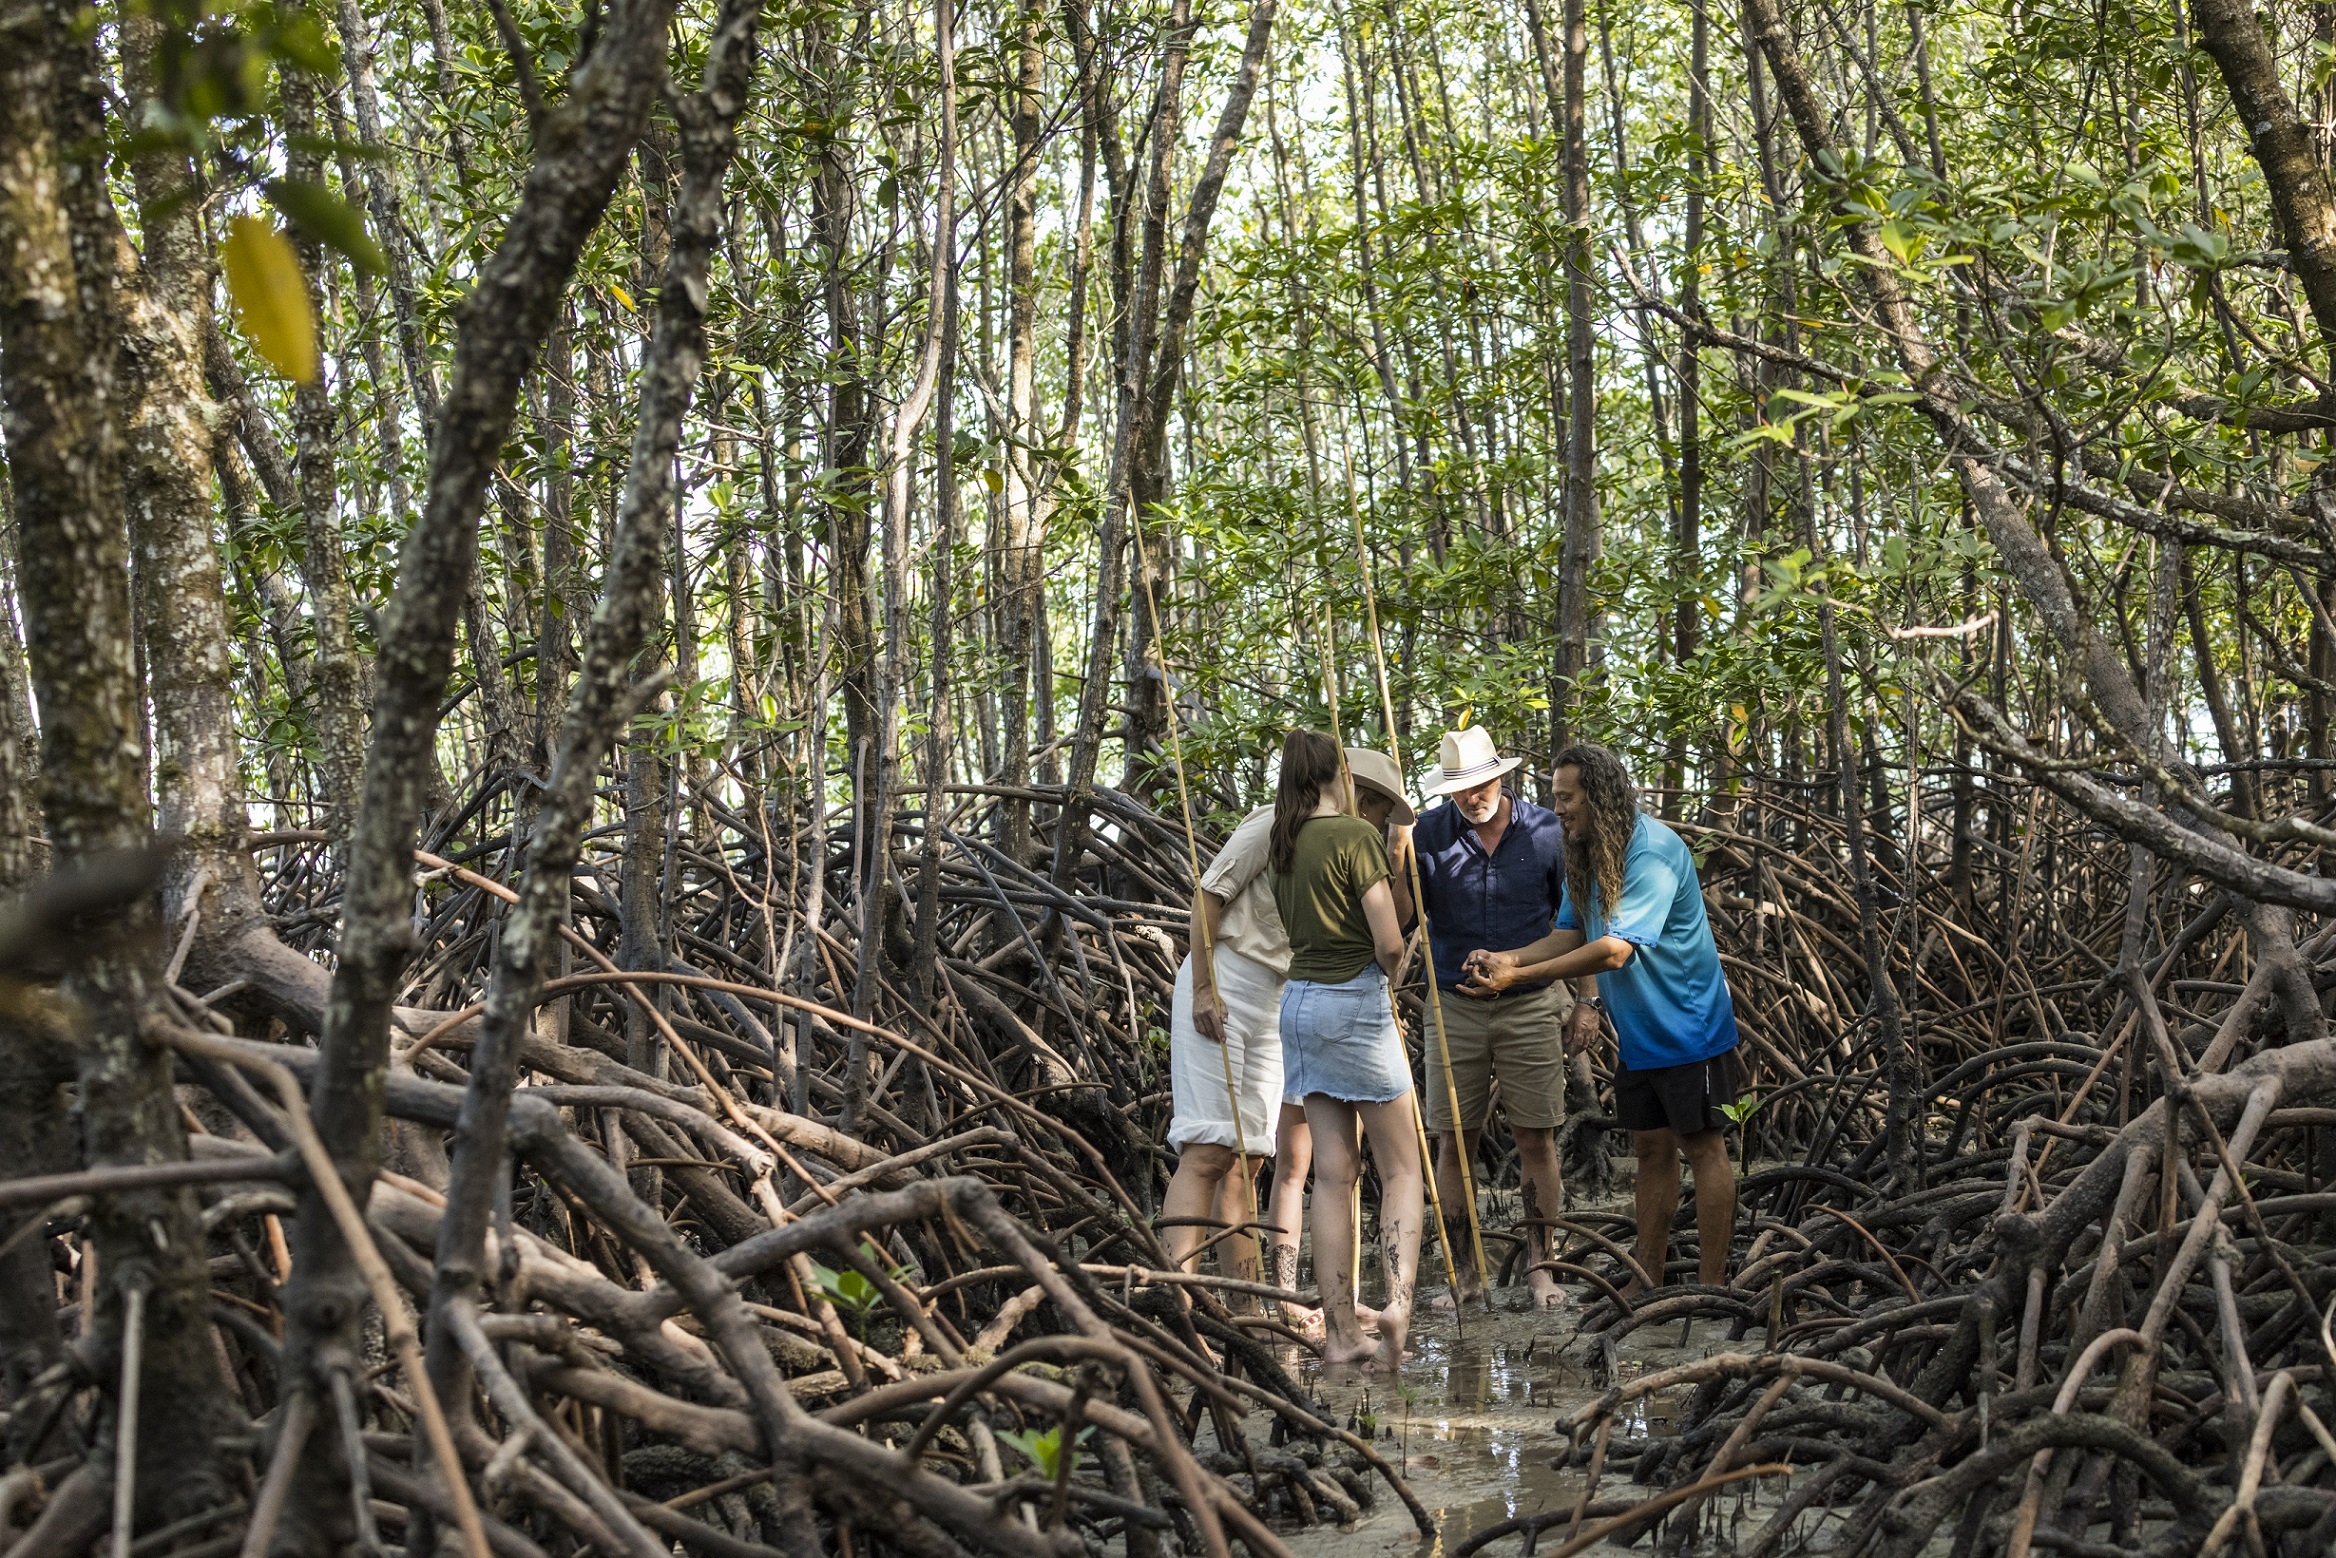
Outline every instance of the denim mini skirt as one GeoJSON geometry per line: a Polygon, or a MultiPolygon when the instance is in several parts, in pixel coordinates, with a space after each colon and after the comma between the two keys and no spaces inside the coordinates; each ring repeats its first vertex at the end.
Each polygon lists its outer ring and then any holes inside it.
{"type": "Polygon", "coordinates": [[[1285,1097],[1297,1099],[1316,1093],[1352,1103],[1385,1103],[1402,1097],[1413,1084],[1390,1002],[1386,976],[1375,962],[1349,980],[1335,985],[1292,979],[1284,988],[1279,1011],[1285,1097]]]}

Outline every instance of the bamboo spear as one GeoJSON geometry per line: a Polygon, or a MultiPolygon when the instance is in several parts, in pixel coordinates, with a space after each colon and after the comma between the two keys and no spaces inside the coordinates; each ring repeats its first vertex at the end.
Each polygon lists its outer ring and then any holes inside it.
{"type": "MultiPolygon", "coordinates": [[[[1180,724],[1169,687],[1164,655],[1161,650],[1160,615],[1152,588],[1140,514],[1131,527],[1137,552],[1138,570],[1154,629],[1149,647],[1162,680],[1163,704],[1166,712],[1171,755],[1176,774],[1182,821],[1194,894],[1194,923],[1200,932],[1197,941],[1204,944],[1213,980],[1215,926],[1204,901],[1195,827],[1180,740],[1180,724]]],[[[1254,1220],[1257,1208],[1230,1037],[1221,1037],[1218,1044],[1234,1132],[1245,1222],[1254,1220]]],[[[1194,999],[1197,1007],[1198,983],[1204,945],[1197,944],[1191,949],[1194,961],[1194,999]]]]}
{"type": "MultiPolygon", "coordinates": [[[[1460,1297],[1454,1256],[1443,1212],[1429,1144],[1415,1088],[1412,1095],[1412,1116],[1428,1201],[1436,1219],[1438,1248],[1442,1256],[1452,1297],[1456,1331],[1462,1330],[1460,1297]]],[[[1335,674],[1334,636],[1330,615],[1324,611],[1321,647],[1325,693],[1334,742],[1338,743],[1342,773],[1347,773],[1349,796],[1353,794],[1351,774],[1347,772],[1343,734],[1341,730],[1335,674]]],[[[1400,1034],[1401,1019],[1392,982],[1388,990],[1390,1008],[1400,1034]]],[[[1360,1249],[1359,1180],[1356,1185],[1355,1244],[1360,1249]]],[[[1428,966],[1431,988],[1433,981],[1431,958],[1428,966]]],[[[1397,756],[1398,772],[1402,766],[1397,756]]]]}
{"type": "MultiPolygon", "coordinates": [[[[1435,1035],[1462,1180],[1472,1254],[1488,1308],[1490,1272],[1485,1259],[1478,1216],[1469,1142],[1465,1138],[1450,1055],[1416,850],[1406,854],[1414,905],[1421,926],[1427,1002],[1435,1035]]],[[[1365,597],[1378,689],[1391,754],[1401,772],[1403,765],[1381,635],[1370,560],[1364,538],[1354,481],[1351,450],[1342,447],[1347,503],[1365,597]]],[[[1425,1166],[1430,1186],[1436,1181],[1432,1163],[1425,1166]]],[[[1454,1310],[1457,1315],[1461,1298],[1455,1281],[1454,1310]]]]}

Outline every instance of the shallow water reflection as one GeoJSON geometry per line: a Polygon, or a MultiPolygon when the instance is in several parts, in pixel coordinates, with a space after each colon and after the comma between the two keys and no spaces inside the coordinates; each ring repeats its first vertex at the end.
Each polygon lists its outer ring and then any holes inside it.
{"type": "MultiPolygon", "coordinates": [[[[1396,1381],[1370,1380],[1342,1372],[1325,1373],[1294,1348],[1284,1361],[1344,1427],[1371,1434],[1379,1453],[1402,1472],[1439,1527],[1436,1536],[1421,1538],[1400,1502],[1382,1488],[1375,1509],[1351,1529],[1323,1526],[1281,1533],[1296,1558],[1439,1558],[1474,1534],[1521,1515],[1568,1510],[1580,1499],[1585,1482],[1580,1470],[1556,1471],[1551,1463],[1567,1444],[1562,1422],[1604,1388],[1588,1372],[1574,1310],[1551,1313],[1471,1311],[1457,1328],[1450,1314],[1423,1315],[1413,1339],[1413,1355],[1396,1381]]],[[[1723,1328],[1699,1325],[1687,1348],[1678,1347],[1679,1330],[1665,1325],[1660,1342],[1641,1333],[1625,1341],[1615,1361],[1626,1377],[1723,1348],[1723,1328]]],[[[1617,1443],[1670,1433],[1680,1401],[1660,1396],[1634,1403],[1616,1423],[1617,1443]]],[[[1630,1495],[1634,1486],[1609,1475],[1597,1490],[1601,1501],[1630,1495]]],[[[1490,1552],[1508,1558],[1519,1546],[1501,1542],[1490,1552]]],[[[1250,1429],[1262,1436],[1268,1425],[1256,1415],[1250,1429]]]]}
{"type": "Polygon", "coordinates": [[[1479,1531],[1515,1516],[1563,1507],[1580,1495],[1581,1476],[1550,1469],[1564,1442],[1555,1419],[1595,1395],[1583,1371],[1565,1356],[1575,1330],[1574,1316],[1475,1312],[1457,1327],[1450,1315],[1425,1316],[1414,1338],[1414,1355],[1396,1382],[1341,1379],[1307,1368],[1305,1382],[1346,1424],[1372,1429],[1379,1452],[1402,1472],[1440,1527],[1437,1537],[1422,1539],[1399,1502],[1383,1492],[1376,1509],[1353,1530],[1322,1527],[1284,1534],[1298,1558],[1337,1553],[1338,1558],[1430,1558],[1479,1531]]]}

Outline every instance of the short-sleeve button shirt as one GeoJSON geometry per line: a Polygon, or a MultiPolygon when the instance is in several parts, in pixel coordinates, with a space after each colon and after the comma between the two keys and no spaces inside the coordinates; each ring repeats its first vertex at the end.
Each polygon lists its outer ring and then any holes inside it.
{"type": "MultiPolygon", "coordinates": [[[[1548,935],[1562,897],[1564,874],[1564,832],[1554,812],[1512,795],[1510,818],[1495,849],[1488,856],[1474,827],[1449,799],[1424,813],[1412,833],[1437,980],[1444,989],[1457,990],[1464,982],[1462,962],[1472,950],[1505,951],[1526,946],[1548,935]]],[[[1518,992],[1543,988],[1537,984],[1513,987],[1518,992]]]]}
{"type": "Polygon", "coordinates": [[[1216,926],[1216,944],[1286,977],[1292,952],[1272,893],[1268,867],[1274,806],[1268,805],[1248,813],[1202,874],[1200,886],[1226,902],[1216,926]]]}

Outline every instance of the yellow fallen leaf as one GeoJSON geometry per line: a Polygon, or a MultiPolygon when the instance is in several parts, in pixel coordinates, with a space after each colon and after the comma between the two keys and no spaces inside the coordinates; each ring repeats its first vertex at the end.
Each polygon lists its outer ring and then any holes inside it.
{"type": "Polygon", "coordinates": [[[317,336],[302,273],[290,244],[279,230],[262,218],[247,214],[234,217],[220,251],[228,292],[246,333],[268,365],[301,385],[315,383],[320,370],[317,336]]]}

